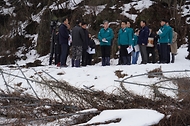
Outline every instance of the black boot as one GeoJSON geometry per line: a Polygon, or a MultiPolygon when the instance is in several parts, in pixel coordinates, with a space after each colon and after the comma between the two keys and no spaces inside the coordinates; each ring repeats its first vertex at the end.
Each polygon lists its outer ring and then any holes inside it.
{"type": "Polygon", "coordinates": [[[175,59],[175,54],[172,54],[172,58],[171,63],[174,63],[175,59]]]}

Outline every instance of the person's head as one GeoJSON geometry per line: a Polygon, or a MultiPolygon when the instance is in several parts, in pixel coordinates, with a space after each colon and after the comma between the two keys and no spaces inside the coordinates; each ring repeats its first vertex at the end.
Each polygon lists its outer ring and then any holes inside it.
{"type": "Polygon", "coordinates": [[[129,28],[131,25],[129,21],[127,21],[127,25],[125,25],[129,28]]]}
{"type": "Polygon", "coordinates": [[[142,27],[146,26],[146,21],[145,20],[141,20],[140,25],[142,27]]]}
{"type": "Polygon", "coordinates": [[[66,26],[70,23],[69,22],[67,17],[63,17],[62,20],[63,24],[65,24],[66,26]]]}
{"type": "Polygon", "coordinates": [[[81,25],[81,26],[83,29],[87,29],[87,23],[86,22],[82,22],[81,25]]]}
{"type": "Polygon", "coordinates": [[[121,23],[121,27],[122,29],[126,28],[127,22],[128,21],[122,21],[121,23]]]}
{"type": "Polygon", "coordinates": [[[104,19],[103,24],[104,29],[107,29],[109,27],[109,23],[106,19],[105,21],[104,19]]]}
{"type": "Polygon", "coordinates": [[[81,26],[82,22],[81,20],[77,19],[76,21],[76,25],[77,25],[81,26]]]}
{"type": "Polygon", "coordinates": [[[166,19],[162,19],[160,23],[161,27],[162,26],[166,25],[167,21],[166,19]]]}

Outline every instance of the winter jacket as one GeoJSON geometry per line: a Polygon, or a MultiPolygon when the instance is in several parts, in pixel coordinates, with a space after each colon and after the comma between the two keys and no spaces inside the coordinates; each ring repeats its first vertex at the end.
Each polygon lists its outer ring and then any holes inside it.
{"type": "Polygon", "coordinates": [[[85,37],[84,30],[78,25],[76,25],[72,30],[72,46],[83,46],[83,44],[85,41],[85,37]]]}
{"type": "Polygon", "coordinates": [[[163,26],[159,29],[159,33],[158,31],[159,38],[158,42],[161,43],[171,43],[172,41],[173,36],[172,33],[173,35],[172,28],[169,26],[165,25],[163,26]]]}
{"type": "Polygon", "coordinates": [[[132,43],[133,35],[133,30],[130,28],[123,28],[125,29],[120,29],[118,35],[118,43],[119,47],[121,45],[127,45],[131,46],[133,42],[132,43]]]}
{"type": "Polygon", "coordinates": [[[113,30],[110,28],[108,28],[106,29],[103,28],[99,31],[98,38],[100,42],[101,47],[103,45],[107,45],[111,46],[113,37],[114,37],[113,30]],[[106,40],[106,42],[101,41],[105,38],[106,40]]]}
{"type": "Polygon", "coordinates": [[[138,44],[143,45],[141,44],[147,45],[148,41],[149,32],[149,28],[146,26],[142,28],[141,29],[139,33],[138,44]]]}
{"type": "Polygon", "coordinates": [[[63,24],[62,23],[59,29],[59,43],[62,44],[67,44],[68,45],[69,34],[68,31],[67,26],[63,24]]]}
{"type": "Polygon", "coordinates": [[[91,38],[89,38],[89,41],[88,46],[93,49],[94,49],[96,45],[93,39],[91,38]]]}
{"type": "Polygon", "coordinates": [[[177,32],[173,31],[173,37],[171,45],[171,53],[173,54],[177,54],[177,34],[178,36],[177,32]]]}
{"type": "Polygon", "coordinates": [[[132,45],[133,47],[137,45],[138,40],[138,36],[135,34],[134,33],[133,38],[132,45]]]}
{"type": "Polygon", "coordinates": [[[89,34],[87,30],[85,29],[83,29],[83,30],[85,37],[85,41],[83,42],[83,46],[82,46],[84,50],[87,50],[88,48],[89,38],[89,34]]]}

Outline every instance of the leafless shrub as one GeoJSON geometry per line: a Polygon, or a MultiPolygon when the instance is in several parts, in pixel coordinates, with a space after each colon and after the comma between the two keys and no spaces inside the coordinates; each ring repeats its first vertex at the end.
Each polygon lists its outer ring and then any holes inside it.
{"type": "Polygon", "coordinates": [[[153,78],[159,76],[163,76],[162,69],[161,71],[161,66],[158,68],[153,69],[155,70],[148,71],[148,78],[153,78]]]}
{"type": "Polygon", "coordinates": [[[126,73],[122,74],[123,70],[117,70],[114,72],[117,77],[120,78],[125,78],[123,77],[128,76],[128,74],[124,74],[126,73]]]}

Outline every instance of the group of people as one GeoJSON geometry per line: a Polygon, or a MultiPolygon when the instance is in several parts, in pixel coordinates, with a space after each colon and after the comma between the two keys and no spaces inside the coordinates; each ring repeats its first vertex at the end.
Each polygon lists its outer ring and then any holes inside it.
{"type": "Polygon", "coordinates": [[[58,50],[56,51],[55,52],[55,64],[58,66],[63,67],[67,67],[68,65],[66,64],[68,55],[69,55],[70,49],[71,44],[72,46],[71,51],[72,67],[79,67],[82,65],[82,66],[91,65],[92,57],[93,54],[92,51],[95,47],[95,43],[91,35],[87,30],[87,23],[79,20],[76,21],[76,25],[71,31],[70,27],[69,22],[67,17],[66,17],[62,19],[62,23],[59,28],[56,32],[54,37],[55,41],[55,50],[58,50]],[[81,63],[82,60],[82,64],[81,63]]]}
{"type": "MultiPolygon", "coordinates": [[[[177,34],[171,26],[169,26],[169,22],[163,18],[160,23],[161,27],[158,31],[154,33],[151,28],[147,26],[146,21],[142,20],[140,23],[141,28],[133,30],[130,26],[131,25],[129,21],[121,21],[121,27],[118,32],[118,36],[117,41],[119,53],[119,60],[118,64],[124,65],[137,64],[138,59],[140,53],[142,59],[141,64],[156,63],[158,58],[159,63],[174,63],[175,59],[175,55],[177,54],[177,34]],[[172,59],[170,62],[170,51],[172,55],[172,59]],[[157,49],[158,55],[155,54],[157,49]]],[[[76,25],[72,30],[72,32],[70,31],[69,26],[68,18],[63,18],[63,21],[57,33],[57,39],[60,45],[60,55],[56,56],[61,59],[56,61],[56,64],[58,64],[62,67],[67,67],[66,60],[67,62],[67,57],[69,53],[69,47],[72,43],[71,53],[72,67],[78,67],[82,66],[91,65],[92,57],[92,53],[89,52],[89,50],[93,50],[95,47],[95,43],[92,38],[87,29],[87,23],[77,20],[76,25]]],[[[103,28],[101,28],[98,34],[98,38],[100,43],[101,51],[102,62],[102,66],[109,66],[110,62],[111,48],[114,36],[114,31],[109,27],[109,23],[106,19],[103,23],[103,28]]]]}

